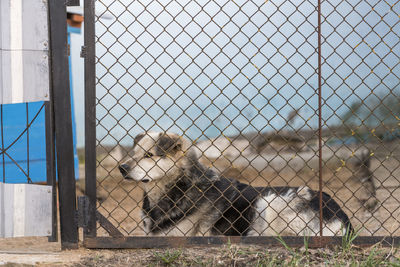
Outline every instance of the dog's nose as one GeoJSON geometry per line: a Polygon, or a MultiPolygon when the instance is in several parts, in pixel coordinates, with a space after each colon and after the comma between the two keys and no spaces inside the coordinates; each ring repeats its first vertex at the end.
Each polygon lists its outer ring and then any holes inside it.
{"type": "Polygon", "coordinates": [[[123,177],[126,178],[128,176],[129,170],[129,166],[126,164],[120,164],[122,165],[118,165],[120,166],[118,167],[123,177]]]}

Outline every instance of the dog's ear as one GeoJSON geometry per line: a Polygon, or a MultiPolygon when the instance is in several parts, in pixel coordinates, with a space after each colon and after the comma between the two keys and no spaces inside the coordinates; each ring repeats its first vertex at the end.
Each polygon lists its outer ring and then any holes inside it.
{"type": "Polygon", "coordinates": [[[161,156],[165,156],[166,154],[170,154],[172,155],[179,151],[182,151],[183,141],[181,137],[175,134],[162,133],[156,143],[156,155],[161,156]]]}
{"type": "Polygon", "coordinates": [[[139,134],[134,138],[134,146],[138,144],[138,142],[146,135],[143,133],[139,134]]]}

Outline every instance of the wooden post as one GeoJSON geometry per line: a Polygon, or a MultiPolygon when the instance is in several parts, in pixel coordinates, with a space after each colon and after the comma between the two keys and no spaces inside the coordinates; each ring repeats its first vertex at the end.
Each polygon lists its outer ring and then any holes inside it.
{"type": "Polygon", "coordinates": [[[71,112],[71,103],[69,81],[68,52],[67,37],[67,17],[65,1],[48,1],[49,6],[50,36],[51,74],[51,97],[54,113],[54,121],[56,145],[56,154],[58,181],[61,239],[62,249],[78,247],[78,229],[76,219],[76,194],[74,164],[73,142],[71,112]]]}
{"type": "Polygon", "coordinates": [[[96,237],[96,155],[96,95],[95,91],[96,83],[95,60],[95,0],[86,0],[84,6],[84,12],[85,22],[84,26],[85,52],[82,56],[84,57],[85,61],[85,193],[89,199],[89,212],[88,225],[84,231],[84,237],[96,237]]]}

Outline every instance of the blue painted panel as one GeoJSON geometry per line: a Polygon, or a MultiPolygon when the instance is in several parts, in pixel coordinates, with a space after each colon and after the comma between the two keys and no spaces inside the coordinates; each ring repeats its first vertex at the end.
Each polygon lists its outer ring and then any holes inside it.
{"type": "MultiPolygon", "coordinates": [[[[72,66],[71,56],[69,56],[69,79],[70,83],[71,101],[71,105],[72,115],[71,113],[72,122],[73,130],[72,128],[73,134],[73,140],[75,171],[75,178],[79,180],[79,161],[76,146],[77,141],[76,132],[76,124],[74,104],[74,96],[73,83],[72,70],[71,66],[72,66]]],[[[82,33],[80,28],[71,27],[69,26],[67,27],[68,37],[68,44],[72,45],[71,44],[71,36],[70,38],[71,33],[78,34],[82,33]]]]}
{"type": "Polygon", "coordinates": [[[15,104],[8,104],[2,105],[3,129],[3,136],[4,148],[7,149],[3,159],[3,155],[0,156],[0,180],[9,183],[28,183],[27,175],[29,174],[33,182],[46,181],[46,155],[45,120],[43,102],[38,102],[15,104]],[[28,131],[24,131],[29,123],[36,117],[28,131]],[[28,132],[29,134],[29,148],[28,145],[28,132]]]}
{"type": "MultiPolygon", "coordinates": [[[[3,130],[3,136],[2,140],[5,148],[9,147],[4,154],[4,162],[3,155],[0,155],[0,182],[15,183],[28,183],[27,174],[31,178],[32,182],[41,182],[46,181],[46,148],[45,125],[45,108],[42,108],[44,101],[36,102],[16,104],[6,104],[2,105],[3,130]],[[24,132],[27,125],[36,117],[29,129],[29,150],[28,147],[28,131],[24,132]],[[17,140],[11,147],[10,145],[16,140],[17,140]]],[[[75,115],[72,111],[73,138],[75,174],[77,180],[79,177],[79,165],[76,147],[76,132],[75,115]]],[[[74,110],[72,81],[71,60],[69,57],[70,75],[70,82],[72,110],[74,110]]],[[[70,33],[80,33],[80,29],[68,27],[68,42],[70,42],[70,33]]],[[[0,149],[1,147],[1,139],[0,141],[0,149]]]]}

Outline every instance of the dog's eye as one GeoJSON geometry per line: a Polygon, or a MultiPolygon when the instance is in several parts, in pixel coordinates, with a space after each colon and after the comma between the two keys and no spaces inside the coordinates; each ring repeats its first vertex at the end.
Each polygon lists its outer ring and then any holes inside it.
{"type": "Polygon", "coordinates": [[[153,154],[149,152],[147,152],[144,156],[145,158],[149,158],[153,157],[153,154]]]}

